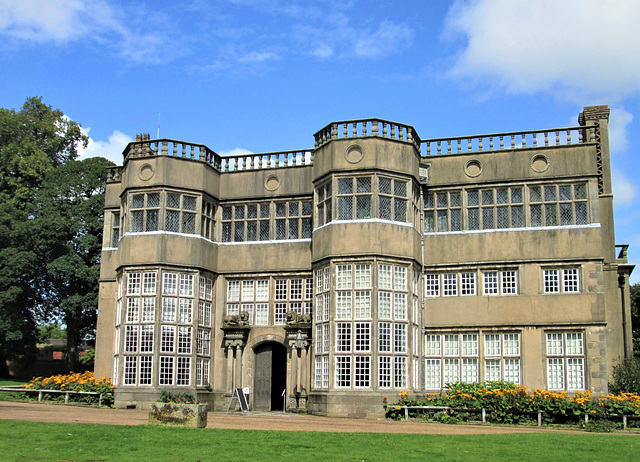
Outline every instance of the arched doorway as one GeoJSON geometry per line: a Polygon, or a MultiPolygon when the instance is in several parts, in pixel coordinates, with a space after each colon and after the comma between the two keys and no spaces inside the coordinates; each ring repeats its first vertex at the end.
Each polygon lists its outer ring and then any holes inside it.
{"type": "Polygon", "coordinates": [[[286,379],[287,351],[285,347],[279,343],[275,342],[266,342],[254,348],[255,360],[254,397],[254,410],[266,411],[283,410],[283,398],[282,393],[286,386],[286,379]]]}

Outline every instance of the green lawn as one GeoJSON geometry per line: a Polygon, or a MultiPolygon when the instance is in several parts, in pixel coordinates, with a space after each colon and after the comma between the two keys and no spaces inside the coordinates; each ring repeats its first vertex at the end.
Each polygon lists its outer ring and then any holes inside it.
{"type": "Polygon", "coordinates": [[[5,420],[0,422],[0,453],[4,461],[45,460],[60,460],[143,461],[147,460],[224,461],[376,461],[399,460],[405,461],[448,460],[470,461],[531,460],[575,461],[634,460],[640,453],[640,436],[619,434],[572,434],[550,433],[462,436],[352,433],[330,433],[168,428],[151,426],[120,426],[44,423],[5,420]]]}
{"type": "Polygon", "coordinates": [[[0,387],[12,386],[16,386],[23,385],[29,383],[29,381],[28,380],[20,379],[0,379],[0,387]]]}

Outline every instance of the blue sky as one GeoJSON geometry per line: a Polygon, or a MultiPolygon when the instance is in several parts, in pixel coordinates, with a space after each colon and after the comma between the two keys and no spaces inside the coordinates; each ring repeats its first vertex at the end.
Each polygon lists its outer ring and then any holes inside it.
{"type": "MultiPolygon", "coordinates": [[[[612,110],[610,124],[617,243],[630,243],[630,262],[640,264],[639,191],[636,171],[640,165],[636,152],[640,146],[640,3],[636,0],[545,0],[408,1],[196,0],[169,1],[71,0],[0,0],[0,107],[18,109],[28,96],[42,96],[46,103],[60,109],[82,125],[92,142],[83,157],[100,155],[122,164],[121,150],[138,133],[148,132],[155,138],[160,120],[160,136],[201,143],[222,154],[313,148],[313,134],[332,121],[376,116],[415,126],[421,138],[428,138],[575,126],[578,114],[585,105],[608,104],[612,110]]],[[[632,277],[632,282],[640,282],[640,268],[632,277]]]]}

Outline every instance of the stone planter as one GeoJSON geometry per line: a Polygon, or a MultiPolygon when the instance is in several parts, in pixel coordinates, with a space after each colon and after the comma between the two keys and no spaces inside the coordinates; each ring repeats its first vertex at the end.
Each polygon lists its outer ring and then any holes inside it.
{"type": "Polygon", "coordinates": [[[163,425],[187,427],[200,428],[205,428],[207,423],[207,404],[163,403],[159,402],[150,403],[148,423],[152,425],[163,425]]]}

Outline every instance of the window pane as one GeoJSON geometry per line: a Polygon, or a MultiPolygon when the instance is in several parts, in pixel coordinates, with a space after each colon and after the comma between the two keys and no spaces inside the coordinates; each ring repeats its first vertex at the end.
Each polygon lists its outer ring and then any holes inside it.
{"type": "Polygon", "coordinates": [[[522,206],[511,206],[511,227],[516,228],[524,226],[524,215],[522,206]]]}
{"type": "Polygon", "coordinates": [[[448,206],[448,196],[446,192],[441,192],[443,193],[438,193],[436,194],[437,198],[437,204],[438,208],[447,208],[448,206]]]}
{"type": "Polygon", "coordinates": [[[460,207],[461,205],[461,196],[460,192],[451,192],[449,195],[450,206],[453,207],[460,207]]]}
{"type": "Polygon", "coordinates": [[[480,221],[479,216],[479,210],[477,209],[469,209],[468,212],[468,229],[471,230],[478,230],[479,228],[480,221]]]}
{"type": "Polygon", "coordinates": [[[289,216],[292,217],[297,217],[299,214],[299,203],[297,202],[293,202],[289,203],[289,216]]]}
{"type": "Polygon", "coordinates": [[[391,180],[387,178],[379,178],[379,191],[381,194],[385,194],[390,195],[391,193],[391,180]]]}
{"type": "Polygon", "coordinates": [[[546,226],[555,226],[558,224],[556,204],[548,204],[546,205],[545,206],[545,222],[546,226]]]}
{"type": "Polygon", "coordinates": [[[469,191],[467,194],[467,201],[469,206],[475,206],[479,205],[478,195],[478,191],[469,191]]]}
{"type": "Polygon", "coordinates": [[[371,218],[371,196],[356,196],[357,212],[356,219],[364,219],[371,218]]]}
{"type": "Polygon", "coordinates": [[[196,197],[190,196],[183,196],[183,209],[191,211],[195,211],[196,209],[196,197]]]}
{"type": "Polygon", "coordinates": [[[482,228],[485,229],[493,229],[494,227],[494,209],[492,208],[483,208],[482,211],[482,228]]]}
{"type": "Polygon", "coordinates": [[[195,234],[195,214],[191,213],[183,212],[182,217],[182,233],[191,234],[195,234]]]}
{"type": "Polygon", "coordinates": [[[560,211],[560,224],[564,226],[573,224],[573,212],[571,203],[559,203],[560,211]]]}
{"type": "Polygon", "coordinates": [[[148,210],[146,213],[146,231],[157,231],[158,229],[158,210],[148,210]]]}
{"type": "Polygon", "coordinates": [[[509,208],[507,207],[499,207],[496,209],[497,215],[497,228],[508,228],[509,226],[509,208]]]}
{"type": "Polygon", "coordinates": [[[132,212],[131,213],[131,232],[142,232],[143,228],[143,212],[141,211],[134,211],[132,212]]]}
{"type": "Polygon", "coordinates": [[[344,197],[338,197],[338,220],[351,220],[353,215],[352,214],[352,196],[348,196],[344,197]]]}
{"type": "Polygon", "coordinates": [[[497,199],[497,204],[506,204],[509,202],[508,193],[508,189],[499,189],[496,191],[497,199]]]}
{"type": "Polygon", "coordinates": [[[398,180],[394,180],[394,194],[399,197],[407,197],[407,183],[398,180]]]}
{"type": "Polygon", "coordinates": [[[451,221],[450,228],[451,226],[451,231],[459,231],[462,229],[461,216],[461,210],[459,209],[455,209],[450,211],[450,217],[451,221]]]}
{"type": "Polygon", "coordinates": [[[541,205],[531,205],[530,209],[531,215],[531,226],[537,227],[542,226],[542,210],[541,205]]]}
{"type": "Polygon", "coordinates": [[[493,190],[486,190],[482,191],[482,204],[485,205],[492,205],[494,202],[493,194],[493,190]]]}
{"type": "Polygon", "coordinates": [[[180,221],[180,212],[176,211],[166,210],[165,230],[171,232],[179,232],[180,224],[179,219],[180,221]]]}
{"type": "Polygon", "coordinates": [[[352,194],[353,192],[353,182],[351,178],[346,178],[348,179],[338,179],[338,194],[352,194]]]}
{"type": "MultiPolygon", "coordinates": [[[[379,215],[381,219],[386,219],[391,220],[391,197],[387,196],[379,196],[379,215]]],[[[425,214],[432,213],[434,212],[425,212],[425,214]]]]}
{"type": "Polygon", "coordinates": [[[144,194],[136,194],[138,195],[133,195],[132,200],[132,208],[143,208],[144,206],[144,194]]]}
{"type": "Polygon", "coordinates": [[[360,178],[356,178],[356,193],[367,193],[371,192],[371,177],[358,177],[360,178]]]}
{"type": "Polygon", "coordinates": [[[167,193],[167,207],[174,208],[180,208],[180,196],[179,194],[171,193],[167,193]]]}
{"type": "Polygon", "coordinates": [[[394,201],[394,220],[400,222],[406,222],[406,218],[407,200],[395,198],[394,201]]]}
{"type": "Polygon", "coordinates": [[[542,200],[541,189],[540,187],[531,187],[530,190],[530,201],[533,202],[539,202],[542,200]]]}
{"type": "Polygon", "coordinates": [[[572,199],[572,188],[573,187],[569,186],[564,185],[566,186],[560,186],[559,188],[559,192],[560,200],[563,201],[568,201],[572,199]]]}
{"type": "Polygon", "coordinates": [[[547,201],[556,201],[557,196],[556,195],[556,187],[554,186],[545,186],[544,189],[544,200],[547,201]]]}
{"type": "Polygon", "coordinates": [[[576,202],[575,205],[575,225],[584,225],[588,224],[587,210],[587,206],[586,202],[576,202]]]}

